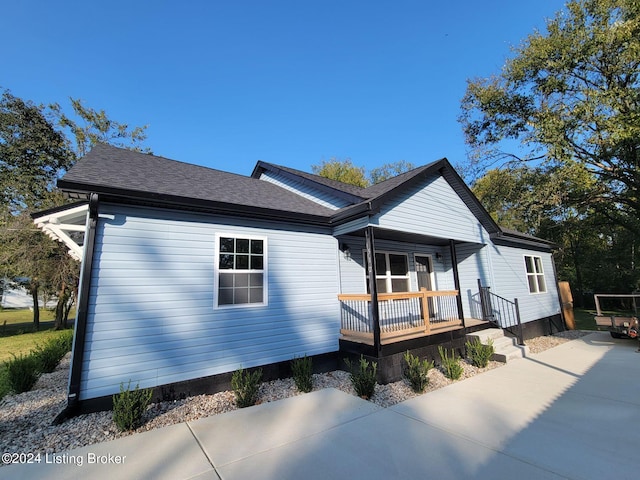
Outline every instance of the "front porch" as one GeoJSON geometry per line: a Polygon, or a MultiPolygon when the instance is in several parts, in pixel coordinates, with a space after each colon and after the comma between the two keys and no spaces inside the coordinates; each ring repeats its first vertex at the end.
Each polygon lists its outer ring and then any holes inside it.
{"type": "Polygon", "coordinates": [[[341,308],[341,340],[375,346],[376,329],[380,332],[380,346],[404,341],[487,324],[484,320],[472,318],[462,318],[459,312],[458,290],[442,291],[430,291],[423,288],[418,292],[378,293],[377,298],[377,313],[375,317],[372,306],[372,296],[368,294],[338,294],[341,308]]]}

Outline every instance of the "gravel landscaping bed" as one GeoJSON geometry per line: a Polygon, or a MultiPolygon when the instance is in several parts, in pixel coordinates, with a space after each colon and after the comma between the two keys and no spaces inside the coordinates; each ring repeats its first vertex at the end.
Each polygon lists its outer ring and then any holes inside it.
{"type": "MultiPolygon", "coordinates": [[[[66,407],[66,391],[71,354],[67,354],[53,373],[42,375],[32,390],[18,395],[9,395],[0,401],[0,453],[56,453],[182,422],[194,420],[236,409],[233,392],[227,391],[211,395],[199,395],[180,400],[154,403],[148,409],[144,425],[133,432],[120,433],[112,420],[112,412],[101,412],[78,416],[56,426],[52,425],[53,419],[66,407]]],[[[371,401],[384,408],[416,396],[406,381],[402,381],[384,385],[377,385],[371,401]]],[[[295,389],[294,380],[290,378],[263,383],[260,388],[259,403],[269,402],[301,394],[295,389]]],[[[314,390],[333,387],[355,396],[348,373],[343,370],[313,375],[314,390]]],[[[553,336],[539,337],[526,341],[532,355],[593,332],[567,331],[553,336]]],[[[453,383],[437,367],[430,371],[427,393],[453,383]]],[[[505,364],[492,361],[482,370],[462,360],[464,371],[460,381],[505,364]]]]}

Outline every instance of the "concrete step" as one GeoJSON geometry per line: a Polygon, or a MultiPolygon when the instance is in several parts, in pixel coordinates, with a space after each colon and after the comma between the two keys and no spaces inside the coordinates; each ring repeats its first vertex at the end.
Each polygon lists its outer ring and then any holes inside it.
{"type": "Polygon", "coordinates": [[[488,344],[490,339],[493,343],[494,349],[494,354],[491,359],[497,361],[506,363],[510,360],[526,357],[529,353],[529,346],[521,346],[517,344],[517,339],[505,336],[503,329],[490,328],[465,335],[470,342],[477,338],[483,344],[488,344]]]}
{"type": "Polygon", "coordinates": [[[493,339],[495,343],[495,339],[504,338],[504,332],[502,329],[494,328],[488,328],[486,329],[467,334],[466,336],[468,340],[473,340],[473,338],[477,338],[481,341],[484,345],[488,339],[493,339]]]}
{"type": "Polygon", "coordinates": [[[512,346],[498,350],[496,349],[492,357],[492,360],[507,363],[508,361],[526,357],[529,352],[528,346],[512,345],[512,346]]]}

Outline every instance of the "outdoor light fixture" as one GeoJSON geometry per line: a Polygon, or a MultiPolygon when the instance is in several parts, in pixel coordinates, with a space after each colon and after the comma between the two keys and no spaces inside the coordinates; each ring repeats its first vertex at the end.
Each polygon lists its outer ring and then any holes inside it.
{"type": "Polygon", "coordinates": [[[349,259],[351,258],[351,254],[350,247],[345,243],[341,243],[339,247],[340,251],[344,254],[345,259],[349,259]]]}
{"type": "Polygon", "coordinates": [[[435,253],[435,258],[438,263],[442,263],[443,262],[443,258],[441,254],[438,252],[435,253]]]}

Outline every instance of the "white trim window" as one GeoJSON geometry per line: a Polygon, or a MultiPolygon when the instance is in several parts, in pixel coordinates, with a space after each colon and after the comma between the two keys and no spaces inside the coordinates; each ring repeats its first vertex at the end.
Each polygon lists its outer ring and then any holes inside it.
{"type": "Polygon", "coordinates": [[[258,306],[267,304],[267,239],[263,237],[257,237],[245,235],[220,234],[216,236],[216,253],[214,286],[216,294],[215,308],[224,308],[238,306],[258,306]]]}
{"type": "Polygon", "coordinates": [[[546,285],[541,257],[537,256],[524,255],[526,273],[528,282],[529,292],[533,294],[538,293],[546,293],[546,285]]]}
{"type": "MultiPolygon", "coordinates": [[[[376,280],[378,293],[407,292],[410,291],[410,281],[408,263],[408,255],[405,253],[383,252],[378,251],[375,253],[376,269],[376,280]]],[[[367,291],[369,294],[369,276],[367,254],[365,250],[364,254],[366,274],[367,291]]]]}

